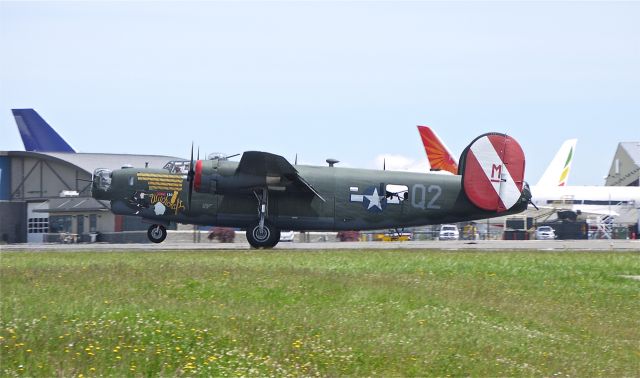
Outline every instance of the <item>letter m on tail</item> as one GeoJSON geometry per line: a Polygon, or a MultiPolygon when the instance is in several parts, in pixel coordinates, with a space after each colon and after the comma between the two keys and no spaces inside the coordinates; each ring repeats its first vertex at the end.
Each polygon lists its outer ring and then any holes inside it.
{"type": "Polygon", "coordinates": [[[492,168],[490,181],[493,182],[500,182],[504,181],[502,178],[502,164],[492,164],[492,168]]]}

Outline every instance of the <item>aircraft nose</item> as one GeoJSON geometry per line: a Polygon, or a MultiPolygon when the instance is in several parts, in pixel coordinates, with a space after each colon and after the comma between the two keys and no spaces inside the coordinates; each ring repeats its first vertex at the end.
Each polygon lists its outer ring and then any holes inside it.
{"type": "Polygon", "coordinates": [[[111,189],[112,175],[112,171],[108,169],[103,168],[99,168],[94,171],[92,179],[92,196],[97,199],[108,199],[106,196],[107,192],[111,189]]]}

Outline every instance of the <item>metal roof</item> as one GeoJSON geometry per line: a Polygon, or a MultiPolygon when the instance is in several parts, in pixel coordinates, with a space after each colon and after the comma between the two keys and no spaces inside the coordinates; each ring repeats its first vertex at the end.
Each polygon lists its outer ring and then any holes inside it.
{"type": "Polygon", "coordinates": [[[640,166],[640,142],[621,142],[620,145],[634,162],[637,166],[640,166]]]}
{"type": "Polygon", "coordinates": [[[48,213],[56,213],[79,212],[104,211],[111,210],[108,201],[100,201],[90,197],[64,197],[62,198],[52,198],[48,200],[49,207],[35,210],[33,212],[48,213]]]}
{"type": "Polygon", "coordinates": [[[78,167],[84,170],[90,174],[97,168],[105,168],[113,170],[121,168],[126,165],[143,168],[147,162],[149,168],[162,168],[168,162],[174,160],[184,160],[186,159],[171,156],[155,155],[114,154],[102,153],[73,153],[49,152],[3,151],[0,155],[27,156],[37,157],[42,155],[61,160],[78,167]]]}

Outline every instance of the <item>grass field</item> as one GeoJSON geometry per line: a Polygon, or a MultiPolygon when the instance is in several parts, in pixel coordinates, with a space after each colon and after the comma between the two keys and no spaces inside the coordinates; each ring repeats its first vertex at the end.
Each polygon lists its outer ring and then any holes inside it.
{"type": "Polygon", "coordinates": [[[1,253],[0,376],[313,376],[640,376],[640,282],[619,275],[640,275],[640,253],[589,253],[381,251],[261,251],[81,253],[1,253]]]}

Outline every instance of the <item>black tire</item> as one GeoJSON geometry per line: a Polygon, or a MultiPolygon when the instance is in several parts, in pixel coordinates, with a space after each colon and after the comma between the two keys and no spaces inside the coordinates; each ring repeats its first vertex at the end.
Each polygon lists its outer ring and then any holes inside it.
{"type": "Polygon", "coordinates": [[[164,241],[167,235],[167,231],[165,227],[161,225],[160,225],[155,224],[150,226],[147,232],[148,239],[152,242],[155,243],[160,243],[164,241]]]}
{"type": "Polygon", "coordinates": [[[246,237],[250,245],[254,248],[273,248],[279,242],[280,238],[280,230],[269,223],[265,221],[264,226],[262,232],[257,222],[246,230],[246,237]]]}

